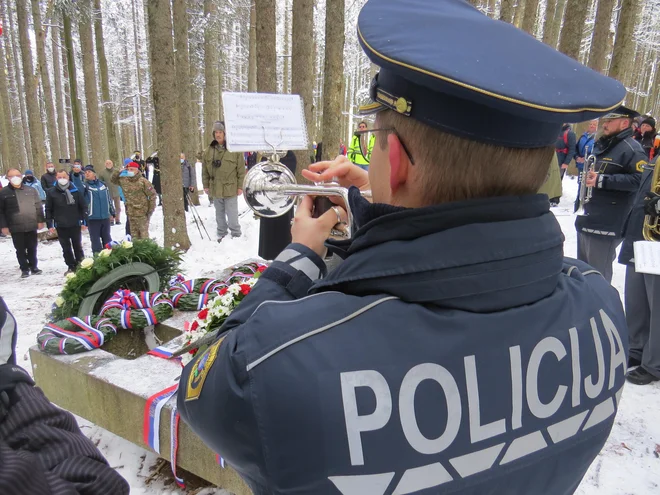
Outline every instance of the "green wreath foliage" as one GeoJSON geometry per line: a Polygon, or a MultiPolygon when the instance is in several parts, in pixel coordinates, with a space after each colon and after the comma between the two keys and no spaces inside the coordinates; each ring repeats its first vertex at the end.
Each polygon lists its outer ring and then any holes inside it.
{"type": "MultiPolygon", "coordinates": [[[[48,324],[40,331],[37,337],[37,341],[40,349],[49,354],[53,354],[66,355],[89,351],[81,342],[71,337],[67,337],[53,331],[48,324]]],[[[93,317],[90,322],[99,332],[103,334],[103,344],[107,343],[116,335],[117,329],[108,318],[97,317],[93,317]]],[[[88,331],[84,331],[69,319],[63,319],[52,323],[54,326],[78,336],[91,335],[88,331]]]]}
{"type": "Polygon", "coordinates": [[[160,247],[157,243],[150,239],[132,240],[132,247],[126,248],[121,245],[114,247],[108,256],[95,255],[93,265],[87,269],[79,267],[75,273],[75,277],[67,281],[58,298],[60,305],[54,305],[51,315],[51,320],[62,320],[77,315],[79,307],[95,281],[119,266],[134,262],[142,262],[150,265],[158,272],[161,282],[160,290],[166,290],[169,284],[169,280],[177,274],[179,266],[182,260],[182,254],[181,250],[160,247]]]}

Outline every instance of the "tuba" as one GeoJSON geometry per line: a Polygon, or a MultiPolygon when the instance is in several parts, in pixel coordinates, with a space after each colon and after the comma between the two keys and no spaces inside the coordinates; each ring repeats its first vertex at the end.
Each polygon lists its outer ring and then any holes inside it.
{"type": "MultiPolygon", "coordinates": [[[[279,162],[279,156],[275,154],[264,161],[255,165],[247,172],[243,186],[244,197],[247,204],[256,215],[265,218],[275,218],[283,215],[294,207],[297,197],[308,195],[319,197],[339,197],[343,199],[348,216],[348,220],[344,229],[333,229],[332,237],[345,238],[350,238],[353,222],[353,218],[348,199],[348,189],[343,187],[336,183],[317,183],[313,185],[307,185],[297,184],[295,176],[286,166],[279,162]]],[[[371,198],[371,191],[361,191],[361,195],[371,198]]]]}
{"type": "Polygon", "coordinates": [[[593,193],[593,187],[586,187],[586,182],[589,172],[594,172],[596,165],[596,158],[593,154],[588,156],[583,167],[583,170],[580,174],[580,192],[578,197],[579,205],[576,213],[580,216],[586,216],[587,214],[584,206],[590,201],[593,193]]]}
{"type": "MultiPolygon", "coordinates": [[[[645,215],[642,232],[645,240],[650,241],[660,241],[660,224],[658,216],[645,215]]],[[[660,194],[660,180],[659,167],[655,164],[651,185],[650,192],[660,194]]]]}

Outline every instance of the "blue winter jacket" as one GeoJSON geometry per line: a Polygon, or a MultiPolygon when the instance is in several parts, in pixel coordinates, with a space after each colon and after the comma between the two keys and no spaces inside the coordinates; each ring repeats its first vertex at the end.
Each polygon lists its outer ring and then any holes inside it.
{"type": "MultiPolygon", "coordinates": [[[[578,141],[577,146],[577,150],[576,157],[586,158],[593,153],[594,146],[595,140],[594,142],[595,135],[585,132],[578,141]]],[[[579,171],[583,171],[583,164],[576,161],[576,165],[579,171]]]]}
{"type": "Polygon", "coordinates": [[[393,493],[485,495],[571,495],[608,438],[622,390],[627,361],[628,332],[618,293],[587,264],[563,257],[563,235],[544,195],[484,199],[410,210],[366,203],[354,187],[349,198],[359,227],[352,241],[334,245],[347,259],[326,277],[323,260],[305,246],[291,243],[271,265],[223,326],[224,340],[218,340],[186,366],[181,377],[177,404],[184,419],[209,447],[222,456],[245,479],[255,494],[376,494],[393,493]]]}
{"type": "Polygon", "coordinates": [[[85,189],[85,193],[88,206],[88,220],[99,220],[108,219],[115,215],[114,207],[109,189],[107,187],[102,181],[95,179],[95,180],[86,182],[85,189]]]}
{"type": "Polygon", "coordinates": [[[76,188],[81,191],[84,191],[85,187],[85,177],[84,172],[77,173],[77,174],[72,171],[69,174],[69,178],[71,183],[73,183],[76,188]]]}
{"type": "Polygon", "coordinates": [[[27,176],[23,178],[23,184],[27,186],[31,187],[37,191],[42,202],[46,200],[46,194],[39,180],[34,177],[30,177],[27,176]]]}

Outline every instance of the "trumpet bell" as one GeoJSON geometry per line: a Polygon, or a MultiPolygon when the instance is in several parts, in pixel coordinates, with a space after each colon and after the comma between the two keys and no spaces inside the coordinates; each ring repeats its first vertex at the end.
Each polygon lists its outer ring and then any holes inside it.
{"type": "Polygon", "coordinates": [[[285,166],[279,163],[268,161],[253,166],[246,174],[243,191],[245,199],[249,207],[259,216],[267,218],[279,217],[287,213],[293,206],[297,196],[284,193],[283,190],[289,186],[296,185],[295,175],[285,166]]]}

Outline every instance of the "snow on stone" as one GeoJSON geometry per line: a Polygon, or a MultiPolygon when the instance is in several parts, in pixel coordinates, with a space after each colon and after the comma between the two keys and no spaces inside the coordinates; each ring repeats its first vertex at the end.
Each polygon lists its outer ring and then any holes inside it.
{"type": "MultiPolygon", "coordinates": [[[[577,495],[612,495],[629,494],[642,495],[660,492],[660,461],[654,453],[660,441],[660,382],[642,387],[628,384],[624,388],[620,407],[612,433],[601,453],[594,462],[577,491],[577,495]]],[[[19,331],[17,354],[19,364],[31,372],[28,349],[36,343],[36,337],[45,322],[45,316],[62,286],[66,269],[58,242],[39,244],[38,255],[43,275],[21,280],[11,239],[0,238],[0,293],[17,318],[19,331]]],[[[187,214],[188,232],[193,245],[185,257],[181,268],[188,277],[217,277],[224,268],[250,258],[257,257],[259,223],[248,210],[243,198],[239,199],[243,237],[236,239],[226,238],[218,245],[215,233],[215,212],[204,195],[197,210],[201,215],[212,240],[202,240],[192,218],[192,213],[187,214]]],[[[130,483],[134,495],[182,495],[186,492],[157,479],[148,486],[144,482],[157,460],[157,456],[79,417],[82,431],[96,443],[109,461],[130,483]]],[[[553,209],[566,238],[564,249],[565,255],[575,258],[577,245],[572,208],[577,189],[577,182],[567,177],[563,180],[564,193],[559,207],[553,209]]],[[[132,384],[145,393],[158,391],[171,381],[171,371],[166,372],[164,378],[142,377],[139,384],[132,384]]],[[[158,242],[163,243],[162,209],[158,207],[151,221],[151,234],[158,242]]],[[[613,286],[623,294],[625,268],[615,262],[613,286]]],[[[105,367],[103,378],[118,384],[127,375],[123,369],[106,375],[112,367],[105,367]]],[[[124,235],[124,225],[112,227],[113,239],[120,240],[124,235]]],[[[226,491],[206,488],[199,495],[227,495],[226,491]]],[[[86,254],[91,254],[89,238],[83,234],[83,244],[86,254]]],[[[173,370],[174,364],[163,361],[163,365],[173,370]]]]}

